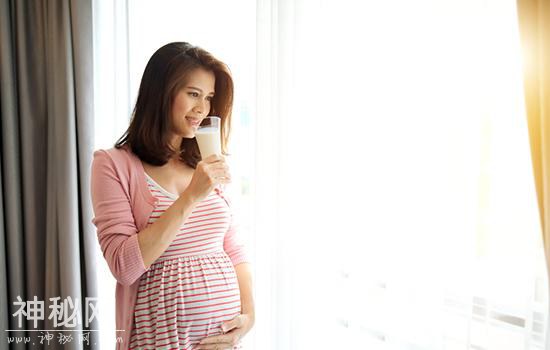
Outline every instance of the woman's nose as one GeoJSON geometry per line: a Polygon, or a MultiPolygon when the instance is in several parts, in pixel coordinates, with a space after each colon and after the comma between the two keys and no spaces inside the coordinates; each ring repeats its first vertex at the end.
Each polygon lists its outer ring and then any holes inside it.
{"type": "Polygon", "coordinates": [[[206,101],[201,100],[196,104],[194,109],[195,111],[195,113],[202,114],[205,112],[206,106],[206,101]]]}

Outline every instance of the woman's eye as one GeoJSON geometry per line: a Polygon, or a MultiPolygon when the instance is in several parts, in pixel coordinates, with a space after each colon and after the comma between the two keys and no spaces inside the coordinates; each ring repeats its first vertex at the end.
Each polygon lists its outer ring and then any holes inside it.
{"type": "Polygon", "coordinates": [[[213,96],[208,96],[207,99],[207,101],[211,102],[213,100],[213,96]]]}
{"type": "Polygon", "coordinates": [[[193,97],[197,97],[200,95],[196,92],[189,92],[189,96],[193,97]]]}

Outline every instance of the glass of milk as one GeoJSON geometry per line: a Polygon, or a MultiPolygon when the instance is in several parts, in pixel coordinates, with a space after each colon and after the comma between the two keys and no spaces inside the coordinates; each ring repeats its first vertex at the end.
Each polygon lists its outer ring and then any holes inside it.
{"type": "Polygon", "coordinates": [[[221,155],[221,138],[220,134],[221,118],[216,116],[210,116],[205,118],[201,124],[195,132],[195,136],[198,144],[202,159],[204,159],[213,154],[221,155]]]}

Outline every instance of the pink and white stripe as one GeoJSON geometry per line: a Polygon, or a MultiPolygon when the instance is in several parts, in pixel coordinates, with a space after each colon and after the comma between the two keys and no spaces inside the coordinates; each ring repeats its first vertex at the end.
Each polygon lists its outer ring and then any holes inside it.
{"type": "MultiPolygon", "coordinates": [[[[209,336],[221,334],[221,324],[239,315],[241,309],[239,288],[233,261],[224,250],[224,240],[231,229],[232,219],[230,207],[218,190],[214,191],[197,206],[183,225],[173,242],[141,278],[134,313],[134,325],[131,336],[130,349],[192,349],[202,339],[209,336]]],[[[152,194],[159,199],[157,206],[149,218],[149,223],[153,223],[178,197],[166,191],[146,175],[149,188],[152,194]]],[[[240,344],[233,349],[242,349],[240,344]]]]}

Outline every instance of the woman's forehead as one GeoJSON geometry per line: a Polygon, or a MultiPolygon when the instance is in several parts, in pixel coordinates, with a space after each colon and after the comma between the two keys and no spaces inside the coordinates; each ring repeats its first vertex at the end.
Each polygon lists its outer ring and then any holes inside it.
{"type": "Polygon", "coordinates": [[[203,68],[197,68],[189,73],[186,80],[186,86],[193,86],[199,88],[204,91],[209,92],[213,92],[215,84],[215,77],[214,73],[203,68]]]}

